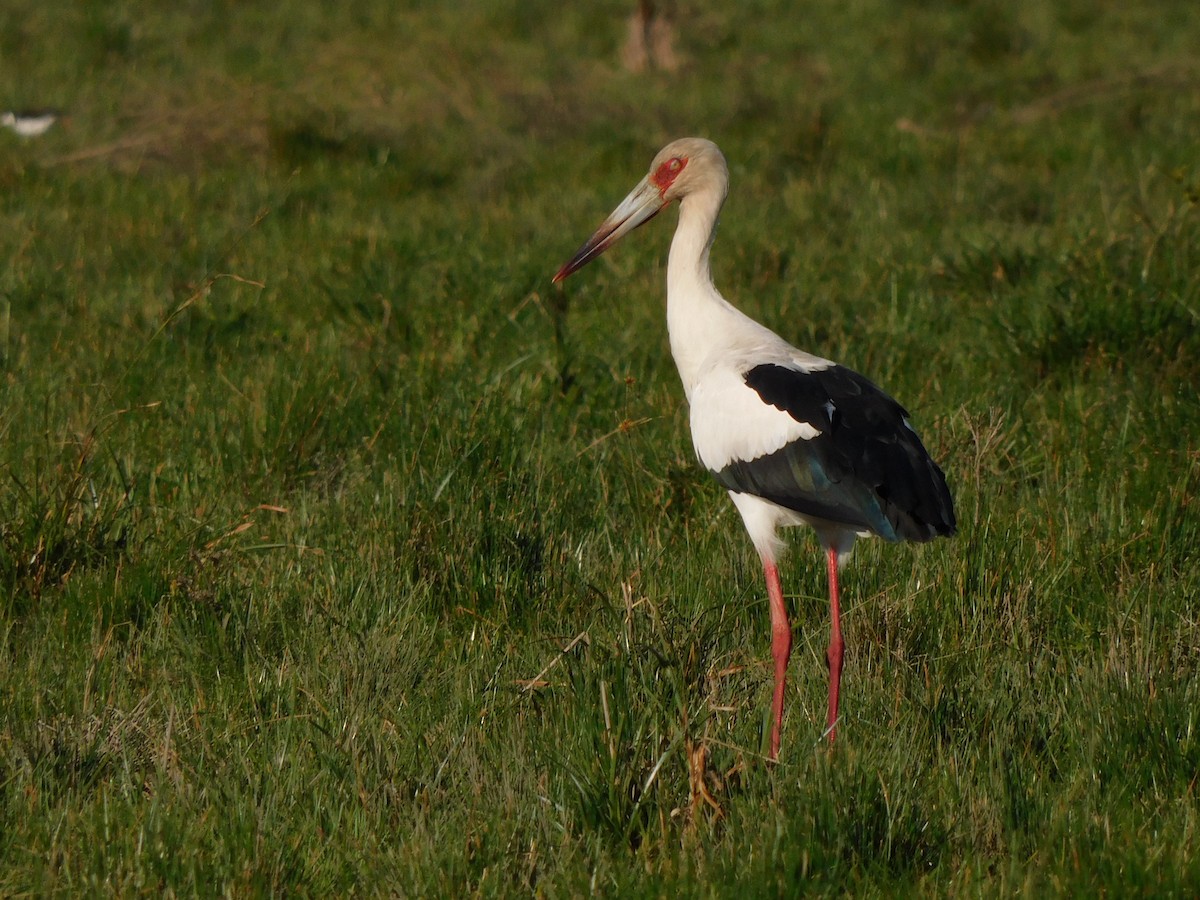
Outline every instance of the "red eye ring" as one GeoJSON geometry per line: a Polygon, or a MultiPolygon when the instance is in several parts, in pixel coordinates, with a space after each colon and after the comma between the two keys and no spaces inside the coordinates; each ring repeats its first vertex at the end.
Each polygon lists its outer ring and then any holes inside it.
{"type": "Polygon", "coordinates": [[[651,181],[662,191],[667,190],[687,165],[689,161],[683,157],[674,157],[660,165],[651,177],[651,181]]]}

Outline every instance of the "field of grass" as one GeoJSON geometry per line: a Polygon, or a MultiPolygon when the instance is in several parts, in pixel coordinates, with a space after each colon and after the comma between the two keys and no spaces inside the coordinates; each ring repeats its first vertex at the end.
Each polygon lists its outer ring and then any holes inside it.
{"type": "Polygon", "coordinates": [[[0,10],[0,107],[61,106],[70,118],[39,139],[0,134],[0,895],[136,894],[506,896],[1038,895],[1195,896],[1200,884],[1200,29],[1193,2],[882,0],[679,4],[680,71],[630,74],[618,63],[629,3],[541,4],[497,0],[416,12],[388,3],[15,3],[0,10]],[[924,548],[862,542],[844,576],[848,653],[838,745],[823,745],[827,624],[823,567],[812,535],[798,532],[783,570],[797,631],[780,763],[763,762],[771,681],[768,612],[758,563],[731,504],[695,463],[663,318],[664,261],[675,214],[669,212],[558,289],[549,278],[641,175],[661,144],[689,133],[714,138],[728,154],[733,182],[712,261],[726,296],[800,346],[862,370],[906,404],[957,496],[959,536],[924,548]]]}

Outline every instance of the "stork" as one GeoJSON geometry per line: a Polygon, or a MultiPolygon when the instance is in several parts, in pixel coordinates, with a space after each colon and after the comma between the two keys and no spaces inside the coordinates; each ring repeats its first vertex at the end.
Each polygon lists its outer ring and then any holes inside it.
{"type": "Polygon", "coordinates": [[[956,533],[953,502],[942,471],[927,453],[904,408],[864,376],[833,362],[798,349],[727,302],[712,284],[709,257],[719,214],[728,192],[728,166],[717,145],[700,137],[672,141],[655,156],[648,173],[553,278],[559,283],[678,199],[679,217],[667,265],[667,317],[670,345],[690,408],[690,427],[698,460],[728,491],[763,565],[770,608],[774,681],[769,759],[776,760],[780,749],[786,675],[793,640],[777,566],[784,547],[779,528],[804,524],[814,528],[826,558],[832,624],[827,660],[830,675],[826,732],[831,743],[836,736],[844,646],[842,633],[838,575],[858,536],[876,535],[888,541],[927,541],[956,533]]]}

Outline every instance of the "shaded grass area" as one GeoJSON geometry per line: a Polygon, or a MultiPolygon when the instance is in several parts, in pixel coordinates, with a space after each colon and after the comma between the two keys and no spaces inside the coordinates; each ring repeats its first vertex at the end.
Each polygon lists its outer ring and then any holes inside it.
{"type": "Polygon", "coordinates": [[[1194,893],[1200,648],[1196,435],[1200,429],[1196,26],[1187,4],[1116,10],[1090,4],[880,3],[691,8],[679,24],[682,72],[631,75],[616,68],[625,6],[560,11],[493,1],[464,12],[244,4],[177,10],[11,3],[0,16],[0,106],[61,105],[70,119],[36,143],[0,134],[0,638],[1,892],[469,894],[1096,893],[1151,895],[1194,893]],[[801,346],[861,369],[904,401],[954,486],[961,528],[955,541],[918,549],[862,544],[847,575],[847,709],[836,751],[823,747],[825,589],[810,537],[798,534],[785,574],[797,635],[781,765],[762,763],[771,677],[761,576],[733,509],[694,464],[662,317],[662,265],[670,224],[651,225],[559,293],[548,276],[635,181],[659,145],[685,133],[706,133],[727,150],[734,181],[713,263],[730,298],[801,346]]]}

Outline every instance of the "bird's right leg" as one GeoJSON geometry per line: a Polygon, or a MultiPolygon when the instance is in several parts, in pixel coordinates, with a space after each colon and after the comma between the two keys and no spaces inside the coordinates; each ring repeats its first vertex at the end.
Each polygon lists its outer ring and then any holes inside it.
{"type": "Polygon", "coordinates": [[[842,635],[838,575],[838,552],[836,547],[830,547],[827,551],[827,558],[831,616],[831,638],[827,653],[827,662],[829,667],[830,681],[828,713],[826,733],[831,744],[835,741],[838,717],[840,686],[844,652],[844,640],[842,635]]]}
{"type": "Polygon", "coordinates": [[[773,715],[769,759],[776,760],[780,749],[786,675],[792,644],[792,636],[777,568],[773,560],[764,558],[763,563],[769,598],[772,632],[772,653],[774,661],[775,681],[772,708],[773,715]]]}

